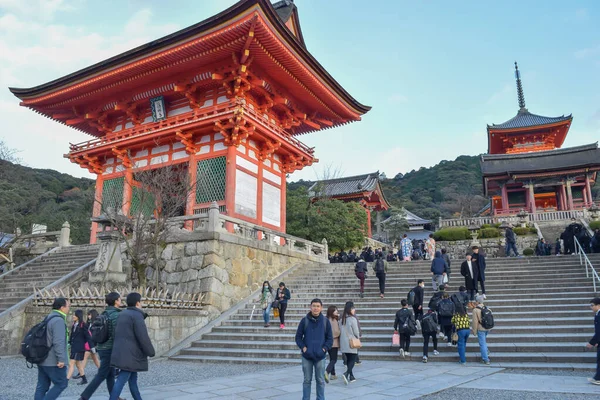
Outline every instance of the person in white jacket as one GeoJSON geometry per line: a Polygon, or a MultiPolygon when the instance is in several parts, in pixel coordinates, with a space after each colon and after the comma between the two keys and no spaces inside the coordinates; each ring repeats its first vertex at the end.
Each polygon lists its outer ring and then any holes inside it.
{"type": "Polygon", "coordinates": [[[355,314],[356,310],[353,302],[346,302],[343,313],[339,323],[340,327],[340,351],[346,356],[347,364],[347,371],[342,376],[346,385],[349,383],[357,381],[353,374],[353,368],[356,362],[358,352],[358,348],[352,348],[350,345],[350,339],[360,339],[360,334],[358,324],[355,314]]]}

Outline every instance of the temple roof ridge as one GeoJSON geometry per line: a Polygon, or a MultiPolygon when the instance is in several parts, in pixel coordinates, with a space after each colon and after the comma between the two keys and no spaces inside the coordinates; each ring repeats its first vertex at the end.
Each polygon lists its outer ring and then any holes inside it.
{"type": "Polygon", "coordinates": [[[375,171],[377,172],[353,176],[316,181],[308,190],[312,195],[316,195],[315,190],[318,185],[323,185],[321,191],[325,193],[325,195],[330,196],[343,195],[356,193],[367,192],[375,190],[379,181],[379,171],[375,171]]]}
{"type": "Polygon", "coordinates": [[[504,123],[487,125],[488,130],[491,129],[510,129],[528,127],[546,125],[567,121],[572,119],[572,114],[553,117],[548,117],[530,113],[527,108],[521,108],[517,113],[517,115],[504,123]]]}

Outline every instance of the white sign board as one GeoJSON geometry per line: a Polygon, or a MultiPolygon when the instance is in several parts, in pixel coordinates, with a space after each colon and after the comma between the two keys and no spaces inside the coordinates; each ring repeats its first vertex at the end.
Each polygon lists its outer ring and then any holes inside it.
{"type": "Polygon", "coordinates": [[[263,189],[262,198],[263,202],[262,207],[262,218],[263,222],[279,227],[281,226],[281,190],[273,185],[263,182],[263,189]]]}
{"type": "Polygon", "coordinates": [[[252,218],[256,218],[257,214],[257,178],[254,177],[238,169],[236,172],[236,182],[235,205],[235,212],[242,215],[252,218]]]}

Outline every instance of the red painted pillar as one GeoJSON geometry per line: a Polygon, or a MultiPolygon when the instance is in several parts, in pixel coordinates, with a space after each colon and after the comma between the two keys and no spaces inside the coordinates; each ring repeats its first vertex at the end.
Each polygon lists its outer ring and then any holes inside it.
{"type": "MultiPolygon", "coordinates": [[[[236,147],[232,145],[227,148],[226,183],[225,203],[226,209],[226,214],[229,216],[233,216],[235,212],[235,202],[236,180],[236,147]]],[[[226,223],[226,228],[229,232],[233,232],[233,227],[230,223],[226,223]]]]}
{"type": "MultiPolygon", "coordinates": [[[[95,194],[94,198],[93,211],[92,216],[95,217],[99,216],[101,213],[102,203],[102,199],[103,183],[104,179],[102,175],[98,175],[96,181],[95,194]]],[[[95,244],[96,240],[98,225],[96,222],[92,222],[91,226],[90,239],[90,244],[95,244]]]]}
{"type": "Polygon", "coordinates": [[[569,209],[567,197],[566,192],[565,184],[562,184],[561,187],[561,210],[563,210],[564,211],[569,209]]]}
{"type": "Polygon", "coordinates": [[[131,168],[128,168],[125,172],[124,184],[123,193],[123,198],[122,209],[123,215],[128,216],[131,205],[132,196],[133,180],[133,174],[131,168]]]}
{"type": "Polygon", "coordinates": [[[372,236],[371,219],[371,212],[369,207],[367,205],[366,210],[367,215],[368,231],[368,237],[371,238],[372,236]]]}
{"type": "Polygon", "coordinates": [[[287,187],[286,177],[285,173],[282,174],[281,193],[281,203],[280,222],[281,232],[286,233],[286,185],[287,187]]]}
{"type": "MultiPolygon", "coordinates": [[[[187,196],[185,216],[186,215],[190,216],[194,214],[194,208],[196,199],[197,177],[197,160],[195,154],[191,154],[189,157],[188,166],[188,177],[190,182],[189,191],[187,196]]],[[[189,230],[193,230],[193,221],[186,221],[185,228],[189,230]]]]}
{"type": "Polygon", "coordinates": [[[585,179],[585,191],[587,191],[588,197],[588,201],[590,204],[590,206],[592,202],[593,204],[593,200],[589,175],[586,174],[585,179]]]}

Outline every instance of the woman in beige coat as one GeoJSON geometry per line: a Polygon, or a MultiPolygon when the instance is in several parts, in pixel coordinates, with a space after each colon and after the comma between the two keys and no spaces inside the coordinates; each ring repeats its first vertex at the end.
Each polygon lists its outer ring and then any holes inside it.
{"type": "Polygon", "coordinates": [[[347,369],[343,376],[345,384],[355,382],[356,380],[353,374],[353,368],[357,359],[358,349],[350,347],[350,339],[358,339],[360,336],[357,319],[354,315],[356,311],[353,302],[347,302],[345,305],[341,320],[339,325],[340,327],[340,351],[346,356],[347,364],[347,369]]]}
{"type": "Polygon", "coordinates": [[[340,335],[339,318],[339,313],[337,307],[332,305],[328,307],[327,313],[327,317],[329,320],[332,328],[333,342],[332,348],[328,351],[330,359],[330,361],[326,368],[325,376],[325,380],[328,384],[331,379],[337,379],[335,369],[335,365],[337,361],[340,343],[339,339],[340,335]]]}

